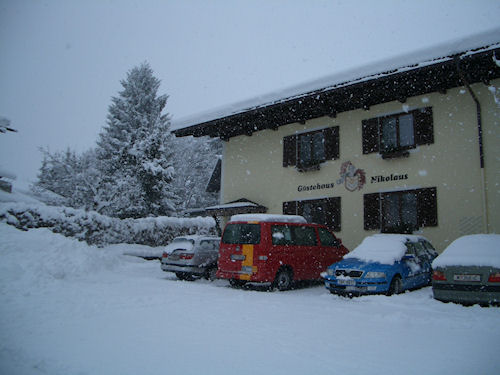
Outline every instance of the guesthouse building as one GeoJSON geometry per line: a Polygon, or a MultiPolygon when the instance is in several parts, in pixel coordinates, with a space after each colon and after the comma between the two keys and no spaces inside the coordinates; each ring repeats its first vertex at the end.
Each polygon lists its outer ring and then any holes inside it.
{"type": "Polygon", "coordinates": [[[303,215],[308,221],[328,225],[351,250],[366,236],[376,232],[423,234],[441,251],[453,240],[462,235],[477,233],[500,233],[500,35],[490,33],[458,43],[437,46],[428,50],[321,79],[252,101],[229,106],[211,113],[174,122],[172,128],[176,136],[208,136],[221,138],[224,142],[220,173],[220,205],[205,209],[207,213],[226,218],[235,213],[254,212],[303,215]]]}

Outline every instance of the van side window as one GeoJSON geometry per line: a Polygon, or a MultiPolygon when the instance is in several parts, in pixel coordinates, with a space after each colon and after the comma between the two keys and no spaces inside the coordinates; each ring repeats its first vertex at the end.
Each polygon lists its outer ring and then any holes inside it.
{"type": "Polygon", "coordinates": [[[291,245],[292,243],[292,236],[290,228],[290,226],[284,225],[274,225],[271,227],[272,235],[272,244],[275,245],[291,245]]]}
{"type": "Polygon", "coordinates": [[[260,224],[228,224],[225,229],[223,235],[222,242],[226,244],[256,244],[260,243],[260,234],[261,229],[260,224]]]}
{"type": "Polygon", "coordinates": [[[338,241],[333,234],[330,233],[327,229],[323,228],[318,228],[319,233],[320,241],[323,246],[337,247],[339,246],[339,242],[338,241]]]}
{"type": "Polygon", "coordinates": [[[293,239],[293,244],[300,246],[316,246],[317,244],[316,235],[314,227],[296,226],[292,227],[293,239]]]}

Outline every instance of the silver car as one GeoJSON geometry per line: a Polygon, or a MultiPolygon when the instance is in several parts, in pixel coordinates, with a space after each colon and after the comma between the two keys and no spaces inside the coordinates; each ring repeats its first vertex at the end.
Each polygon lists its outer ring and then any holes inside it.
{"type": "Polygon", "coordinates": [[[164,250],[161,260],[161,270],[168,272],[174,272],[179,279],[192,281],[193,279],[204,277],[209,280],[214,280],[216,277],[220,241],[220,237],[190,235],[192,236],[184,236],[175,238],[164,250]]]}
{"type": "Polygon", "coordinates": [[[444,302],[453,302],[465,304],[500,305],[500,234],[476,234],[461,237],[450,244],[433,262],[433,280],[432,284],[434,298],[444,302]]]}

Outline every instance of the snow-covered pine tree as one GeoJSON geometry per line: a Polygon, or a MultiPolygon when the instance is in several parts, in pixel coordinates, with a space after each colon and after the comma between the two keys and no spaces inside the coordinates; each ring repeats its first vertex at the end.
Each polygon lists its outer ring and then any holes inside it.
{"type": "Polygon", "coordinates": [[[47,149],[41,148],[42,156],[42,165],[40,168],[37,181],[32,188],[33,192],[39,196],[41,200],[45,201],[49,204],[62,204],[73,208],[96,209],[94,198],[99,180],[99,175],[95,168],[95,150],[90,150],[80,155],[68,148],[65,152],[58,152],[52,153],[47,149]],[[56,194],[57,195],[45,194],[48,192],[56,194]]]}
{"type": "Polygon", "coordinates": [[[113,97],[108,111],[107,124],[100,133],[97,148],[98,168],[102,176],[97,198],[100,212],[108,215],[122,218],[164,215],[170,215],[175,211],[174,204],[176,197],[171,184],[174,176],[174,169],[172,161],[172,136],[169,130],[170,122],[167,114],[161,114],[167,102],[167,95],[156,96],[161,82],[153,76],[153,72],[147,62],[129,71],[126,79],[121,81],[123,88],[117,97],[113,97]]]}
{"type": "Polygon", "coordinates": [[[178,151],[174,154],[174,160],[176,172],[176,177],[174,183],[180,199],[177,205],[178,210],[181,212],[188,209],[201,208],[214,205],[218,203],[218,193],[210,193],[206,191],[208,183],[216,165],[222,153],[222,148],[221,141],[218,139],[183,137],[176,139],[175,147],[178,151]]]}

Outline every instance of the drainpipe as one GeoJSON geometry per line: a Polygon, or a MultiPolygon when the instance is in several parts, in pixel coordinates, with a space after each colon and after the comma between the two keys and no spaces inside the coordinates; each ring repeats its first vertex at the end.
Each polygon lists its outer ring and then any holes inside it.
{"type": "Polygon", "coordinates": [[[463,71],[461,70],[460,65],[459,57],[457,55],[454,59],[456,66],[456,68],[461,80],[474,101],[476,105],[477,126],[478,130],[478,134],[479,154],[480,164],[481,184],[483,212],[483,223],[484,233],[489,233],[488,213],[487,208],[486,183],[485,179],[484,166],[484,160],[483,137],[482,124],[481,107],[480,103],[477,97],[470,86],[469,82],[467,80],[463,71]]]}

